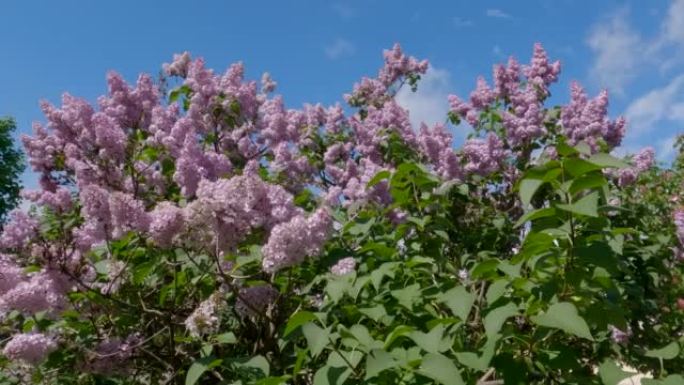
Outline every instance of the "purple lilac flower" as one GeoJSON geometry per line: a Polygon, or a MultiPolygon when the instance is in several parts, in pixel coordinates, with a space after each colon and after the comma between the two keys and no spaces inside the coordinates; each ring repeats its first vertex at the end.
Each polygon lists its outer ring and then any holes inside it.
{"type": "Polygon", "coordinates": [[[354,271],[356,266],[356,260],[352,257],[347,257],[339,260],[336,264],[332,266],[330,270],[333,275],[342,276],[350,273],[354,271]]]}
{"type": "Polygon", "coordinates": [[[7,342],[2,351],[3,355],[9,359],[22,361],[31,365],[36,365],[43,361],[49,354],[57,348],[57,344],[54,339],[44,334],[31,332],[14,335],[9,342],[7,342]]]}

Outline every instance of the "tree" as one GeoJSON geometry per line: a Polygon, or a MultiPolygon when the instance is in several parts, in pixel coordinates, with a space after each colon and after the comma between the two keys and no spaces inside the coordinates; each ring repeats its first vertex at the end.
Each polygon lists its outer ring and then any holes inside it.
{"type": "Polygon", "coordinates": [[[682,172],[657,168],[651,148],[620,160],[609,154],[624,137],[625,120],[608,118],[606,92],[591,99],[576,83],[563,106],[545,106],[561,65],[550,61],[539,44],[527,66],[513,60],[495,67],[492,87],[482,77],[467,100],[450,95],[450,124],[468,123],[474,130],[461,148],[455,148],[447,123],[415,128],[393,97],[402,85],[417,87],[429,64],[404,54],[398,45],[384,52],[384,64],[376,77],[360,80],[344,98],[350,107],[311,105],[288,110],[268,74],[260,82],[245,80],[241,63],[219,75],[185,53],[164,68],[175,83],[168,95],[161,95],[150,76],[141,75],[133,86],[114,73],[108,76],[109,91],[94,105],[65,93],[61,107],[42,105],[48,124],[35,126],[35,135],[23,139],[33,170],[41,174],[41,191],[26,196],[38,206],[32,213],[14,212],[0,237],[0,323],[3,340],[0,381],[66,384],[466,384],[615,384],[627,375],[617,365],[622,362],[657,375],[654,384],[681,384],[684,369],[682,300],[684,213],[680,208],[682,172]]]}
{"type": "Polygon", "coordinates": [[[8,214],[18,203],[21,186],[18,178],[24,169],[23,162],[22,152],[13,146],[12,133],[16,128],[15,121],[11,118],[0,118],[0,223],[2,223],[8,214]]]}

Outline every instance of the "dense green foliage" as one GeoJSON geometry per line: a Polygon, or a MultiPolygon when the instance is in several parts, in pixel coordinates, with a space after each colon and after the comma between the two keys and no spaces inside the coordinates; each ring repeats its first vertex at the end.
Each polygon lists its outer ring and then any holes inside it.
{"type": "Polygon", "coordinates": [[[10,118],[0,118],[0,223],[2,223],[8,213],[16,206],[19,201],[19,194],[21,186],[19,181],[19,177],[24,168],[23,163],[23,159],[20,150],[15,147],[12,137],[12,133],[17,128],[14,120],[10,118]]]}

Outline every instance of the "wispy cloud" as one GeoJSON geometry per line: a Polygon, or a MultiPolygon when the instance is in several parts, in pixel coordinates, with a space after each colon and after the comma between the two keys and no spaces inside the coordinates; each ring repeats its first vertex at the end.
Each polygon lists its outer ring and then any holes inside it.
{"type": "Polygon", "coordinates": [[[333,60],[341,58],[346,56],[350,56],[354,54],[356,50],[354,44],[347,40],[342,38],[338,38],[332,43],[324,47],[324,51],[327,57],[333,60]]]}
{"type": "Polygon", "coordinates": [[[598,21],[591,30],[586,42],[595,54],[594,62],[590,71],[593,79],[600,85],[608,88],[619,95],[624,95],[625,89],[639,73],[648,69],[658,70],[662,73],[668,72],[684,61],[684,4],[684,0],[672,0],[657,32],[649,36],[641,33],[632,26],[629,21],[629,9],[624,7],[605,18],[598,21]]]}
{"type": "Polygon", "coordinates": [[[684,44],[684,0],[674,0],[670,5],[667,16],[663,25],[663,38],[668,41],[679,44],[684,44]]]}
{"type": "Polygon", "coordinates": [[[625,115],[630,124],[628,135],[637,137],[652,131],[657,127],[658,123],[666,121],[675,122],[684,122],[684,74],[681,74],[669,82],[666,86],[654,89],[650,91],[638,98],[628,106],[625,115]]]}
{"type": "Polygon", "coordinates": [[[469,27],[474,25],[473,21],[472,20],[456,16],[452,19],[454,26],[461,28],[462,27],[469,27]]]}
{"type": "Polygon", "coordinates": [[[622,9],[596,25],[592,30],[586,42],[594,52],[595,57],[591,72],[591,77],[602,86],[608,88],[619,95],[624,95],[625,86],[636,76],[643,53],[643,42],[641,36],[631,28],[627,20],[628,14],[627,9],[622,9]]]}
{"type": "MultiPolygon", "coordinates": [[[[449,107],[447,98],[451,90],[451,75],[448,70],[436,68],[431,66],[425,75],[423,75],[420,81],[416,92],[411,91],[410,87],[403,87],[396,96],[397,102],[404,108],[408,110],[411,123],[414,129],[419,129],[421,122],[431,126],[437,123],[445,123],[449,107]]],[[[462,139],[466,134],[460,131],[455,134],[457,138],[462,139]]],[[[456,128],[460,130],[461,126],[456,128]]]]}
{"type": "Polygon", "coordinates": [[[500,9],[495,8],[491,8],[486,10],[486,16],[496,18],[510,18],[513,17],[509,14],[500,9]]]}
{"type": "Polygon", "coordinates": [[[660,140],[655,147],[655,152],[658,160],[662,161],[669,162],[673,160],[675,154],[675,150],[674,146],[677,139],[677,135],[674,135],[667,138],[660,140]]]}

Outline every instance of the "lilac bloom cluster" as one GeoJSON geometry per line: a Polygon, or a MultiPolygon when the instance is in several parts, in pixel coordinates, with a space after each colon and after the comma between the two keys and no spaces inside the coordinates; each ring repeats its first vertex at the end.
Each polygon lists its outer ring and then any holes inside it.
{"type": "Polygon", "coordinates": [[[471,174],[475,174],[485,176],[502,169],[508,153],[504,148],[504,143],[499,137],[490,132],[485,139],[471,139],[465,142],[462,152],[466,163],[464,168],[466,173],[471,174]]]}
{"type": "Polygon", "coordinates": [[[275,272],[281,269],[301,263],[308,256],[315,256],[319,254],[332,229],[332,220],[328,211],[324,208],[317,211],[308,217],[297,215],[287,222],[276,225],[271,232],[271,236],[262,250],[263,256],[263,269],[267,272],[275,272]]]}
{"type": "Polygon", "coordinates": [[[130,369],[129,360],[133,357],[136,352],[137,347],[141,344],[141,337],[137,334],[133,334],[123,339],[115,337],[105,339],[97,344],[93,350],[87,356],[80,369],[86,372],[104,375],[124,375],[129,373],[130,369]]]}
{"type": "Polygon", "coordinates": [[[502,119],[505,132],[505,141],[512,147],[519,147],[527,144],[545,134],[543,101],[550,95],[548,87],[557,80],[560,70],[560,62],[549,62],[546,52],[540,44],[536,44],[530,65],[522,66],[512,57],[506,66],[502,65],[495,66],[493,71],[494,87],[490,88],[485,79],[480,77],[477,82],[476,88],[470,95],[469,101],[464,101],[456,95],[449,95],[449,101],[452,114],[464,119],[473,126],[477,127],[484,112],[500,108],[499,113],[502,119]]]}
{"type": "Polygon", "coordinates": [[[627,186],[633,184],[637,179],[640,174],[650,169],[655,163],[655,153],[652,147],[647,147],[642,149],[633,157],[632,162],[633,163],[631,167],[621,169],[617,171],[617,182],[619,186],[627,186]]]}
{"type": "Polygon", "coordinates": [[[36,365],[43,361],[48,354],[57,349],[57,342],[51,337],[40,333],[30,332],[15,335],[6,343],[2,351],[3,355],[11,360],[15,360],[22,361],[30,365],[36,365]]]}
{"type": "Polygon", "coordinates": [[[684,210],[680,208],[680,209],[675,210],[673,215],[673,219],[676,229],[676,233],[680,244],[684,245],[684,210]]]}
{"type": "Polygon", "coordinates": [[[391,50],[385,50],[383,54],[384,58],[384,65],[380,70],[377,78],[363,78],[360,82],[355,84],[351,94],[345,95],[345,99],[354,106],[383,104],[388,98],[392,96],[390,88],[399,80],[405,79],[411,76],[418,76],[425,73],[429,67],[429,63],[425,60],[420,61],[404,54],[399,44],[395,44],[391,50]]]}
{"type": "Polygon", "coordinates": [[[355,271],[356,265],[356,260],[352,257],[347,257],[339,260],[336,264],[332,266],[330,270],[333,275],[340,276],[348,274],[355,271]]]}
{"type": "Polygon", "coordinates": [[[4,226],[2,233],[0,233],[0,248],[13,249],[23,248],[36,232],[38,225],[38,221],[34,218],[19,209],[16,209],[9,213],[9,221],[4,226]]]}
{"type": "Polygon", "coordinates": [[[219,324],[220,320],[219,315],[219,311],[221,307],[224,294],[218,291],[202,302],[199,305],[184,322],[186,328],[191,336],[198,337],[215,333],[218,331],[219,324]]]}
{"type": "Polygon", "coordinates": [[[607,119],[608,93],[604,90],[595,99],[589,99],[583,89],[578,83],[574,82],[571,86],[571,99],[570,103],[562,108],[561,116],[562,130],[563,134],[568,138],[571,144],[575,144],[581,141],[587,142],[594,151],[599,150],[599,139],[609,146],[609,149],[619,146],[625,133],[625,119],[621,117],[614,121],[607,119]]]}
{"type": "Polygon", "coordinates": [[[258,286],[247,287],[239,289],[239,295],[237,300],[235,309],[239,316],[243,318],[262,316],[268,312],[269,308],[275,304],[279,294],[277,290],[270,285],[260,285],[258,286]]]}

